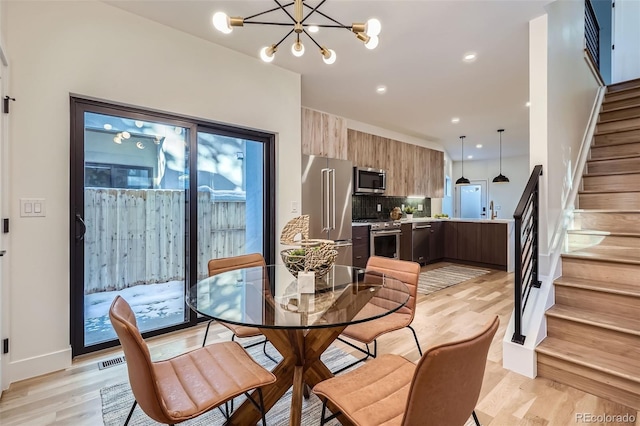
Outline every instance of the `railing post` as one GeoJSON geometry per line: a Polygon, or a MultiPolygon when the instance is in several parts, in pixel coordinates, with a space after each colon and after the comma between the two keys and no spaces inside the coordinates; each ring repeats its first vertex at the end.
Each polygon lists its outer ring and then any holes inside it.
{"type": "Polygon", "coordinates": [[[524,343],[525,338],[522,334],[522,267],[521,226],[522,218],[516,218],[515,221],[515,261],[514,294],[514,333],[512,338],[512,342],[520,344],[524,343]]]}
{"type": "Polygon", "coordinates": [[[531,285],[536,288],[541,288],[541,282],[538,278],[539,268],[539,180],[537,181],[533,202],[533,224],[534,252],[533,262],[532,281],[531,285]]]}

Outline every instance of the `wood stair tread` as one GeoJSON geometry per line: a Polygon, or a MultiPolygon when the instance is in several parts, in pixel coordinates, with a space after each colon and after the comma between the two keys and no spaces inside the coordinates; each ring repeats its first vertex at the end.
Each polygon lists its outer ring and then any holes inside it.
{"type": "Polygon", "coordinates": [[[628,209],[575,209],[573,213],[590,213],[611,214],[640,214],[640,210],[628,209]]]}
{"type": "Polygon", "coordinates": [[[620,237],[640,237],[640,232],[614,232],[604,231],[589,229],[582,229],[580,230],[566,230],[569,234],[592,235],[597,236],[620,237]]]}
{"type": "Polygon", "coordinates": [[[640,284],[631,284],[616,282],[606,282],[574,277],[566,277],[562,276],[554,281],[554,285],[579,288],[589,290],[640,298],[640,284]]]}
{"type": "MultiPolygon", "coordinates": [[[[614,111],[623,110],[630,107],[640,106],[640,92],[639,94],[635,94],[635,95],[628,98],[623,99],[626,100],[630,100],[628,99],[638,98],[637,100],[638,104],[614,108],[602,111],[600,112],[610,112],[614,111]]],[[[606,99],[606,96],[602,103],[604,105],[618,102],[622,99],[606,99]]]]}
{"type": "MultiPolygon", "coordinates": [[[[638,114],[627,116],[629,117],[617,118],[613,118],[606,120],[600,120],[596,123],[599,124],[604,124],[635,119],[640,117],[640,113],[636,113],[638,114]]],[[[621,108],[622,109],[632,108],[636,108],[639,106],[635,105],[633,106],[621,108]]],[[[609,111],[603,111],[603,113],[615,112],[615,110],[611,110],[609,111]]]]}
{"type": "Polygon", "coordinates": [[[631,193],[640,192],[640,188],[634,189],[636,188],[631,188],[629,189],[619,189],[614,191],[612,190],[581,190],[580,189],[579,194],[605,194],[626,193],[631,193]]]}
{"type": "Polygon", "coordinates": [[[536,352],[560,359],[599,371],[640,384],[640,360],[615,354],[589,346],[586,346],[551,337],[546,337],[536,348],[536,352]]]}
{"type": "Polygon", "coordinates": [[[640,174],[640,170],[638,171],[631,171],[609,172],[586,173],[583,174],[583,177],[589,177],[610,176],[631,175],[633,175],[640,174]]]}
{"type": "Polygon", "coordinates": [[[633,126],[628,128],[627,128],[620,130],[621,129],[603,130],[599,130],[593,135],[595,136],[599,136],[608,135],[616,133],[630,132],[631,131],[640,130],[640,126],[633,126]]]}
{"type": "Polygon", "coordinates": [[[607,94],[612,93],[618,93],[622,92],[636,89],[640,88],[640,78],[635,78],[637,79],[633,79],[625,81],[614,83],[607,86],[607,94]]]}
{"type": "Polygon", "coordinates": [[[636,265],[640,265],[640,257],[632,257],[621,255],[611,256],[600,253],[594,253],[582,251],[575,251],[570,253],[562,253],[562,258],[568,258],[588,260],[593,261],[619,263],[636,265]]]}
{"type": "Polygon", "coordinates": [[[605,313],[574,307],[568,307],[556,304],[546,311],[546,315],[553,317],[595,326],[633,335],[640,337],[640,319],[628,318],[609,313],[605,313]]]}
{"type": "Polygon", "coordinates": [[[640,143],[640,138],[639,136],[638,140],[632,141],[624,141],[609,143],[605,145],[601,144],[594,143],[591,145],[591,149],[595,148],[599,148],[599,149],[611,147],[616,146],[620,146],[640,143]]]}
{"type": "Polygon", "coordinates": [[[640,155],[634,154],[630,154],[632,155],[628,155],[612,156],[593,159],[589,159],[588,162],[589,163],[605,161],[613,160],[630,159],[636,158],[640,159],[640,155]]]}

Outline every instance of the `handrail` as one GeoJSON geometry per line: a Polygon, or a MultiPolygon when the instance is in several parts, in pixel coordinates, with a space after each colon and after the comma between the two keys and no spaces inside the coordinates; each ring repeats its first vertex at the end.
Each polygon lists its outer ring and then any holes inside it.
{"type": "Polygon", "coordinates": [[[543,165],[536,165],[533,170],[514,213],[515,227],[515,266],[514,289],[514,334],[511,341],[523,345],[526,337],[522,333],[522,319],[531,288],[535,287],[539,288],[541,283],[538,279],[539,229],[538,218],[539,196],[539,179],[542,174],[543,165]],[[523,215],[525,218],[523,224],[523,215]]]}

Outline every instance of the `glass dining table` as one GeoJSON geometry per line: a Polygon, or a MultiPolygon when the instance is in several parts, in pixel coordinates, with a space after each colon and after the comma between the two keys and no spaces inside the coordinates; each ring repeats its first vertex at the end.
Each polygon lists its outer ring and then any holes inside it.
{"type": "MultiPolygon", "coordinates": [[[[194,311],[207,318],[238,325],[257,327],[282,356],[282,360],[272,371],[277,378],[276,382],[263,388],[264,407],[267,411],[293,386],[289,425],[301,425],[303,391],[305,384],[312,386],[333,376],[320,357],[348,325],[373,320],[389,314],[401,308],[409,299],[409,290],[402,281],[382,272],[339,265],[333,266],[325,276],[313,278],[314,284],[309,292],[300,292],[297,278],[283,265],[269,265],[265,267],[250,267],[224,272],[197,282],[189,291],[187,303],[194,311]],[[371,309],[361,309],[369,303],[371,309]]],[[[260,412],[247,400],[234,411],[227,424],[244,426],[255,424],[260,420],[260,412]]]]}

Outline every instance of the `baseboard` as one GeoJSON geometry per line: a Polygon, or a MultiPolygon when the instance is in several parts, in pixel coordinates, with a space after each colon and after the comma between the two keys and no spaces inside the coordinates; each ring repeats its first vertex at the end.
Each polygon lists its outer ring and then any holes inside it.
{"type": "Polygon", "coordinates": [[[71,347],[66,349],[34,357],[11,362],[7,363],[7,374],[8,380],[6,384],[7,386],[13,383],[68,368],[71,366],[72,354],[71,347]]]}

